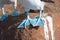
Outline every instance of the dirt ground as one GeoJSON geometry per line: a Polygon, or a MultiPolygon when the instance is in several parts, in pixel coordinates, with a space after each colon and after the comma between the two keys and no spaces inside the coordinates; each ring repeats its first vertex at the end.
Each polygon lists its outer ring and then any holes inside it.
{"type": "MultiPolygon", "coordinates": [[[[11,17],[10,15],[6,20],[4,20],[3,22],[0,22],[0,40],[46,40],[44,39],[44,30],[43,30],[43,27],[36,27],[36,28],[33,28],[32,25],[29,25],[26,29],[17,29],[18,24],[19,25],[22,22],[22,20],[24,20],[26,18],[26,15],[25,14],[23,14],[19,16],[16,16],[16,17],[11,17]]],[[[44,10],[44,13],[48,13],[49,15],[52,16],[53,19],[53,27],[54,27],[54,37],[55,37],[55,40],[60,40],[60,31],[59,30],[60,30],[60,8],[58,4],[59,4],[59,1],[56,0],[54,0],[55,3],[49,3],[48,2],[46,3],[45,10],[44,10]],[[56,3],[57,3],[57,4],[56,3]]],[[[35,13],[32,13],[31,17],[33,17],[32,15],[36,15],[35,13]]],[[[50,40],[51,40],[51,37],[50,37],[50,40]]],[[[50,33],[50,32],[49,33],[50,33]]]]}

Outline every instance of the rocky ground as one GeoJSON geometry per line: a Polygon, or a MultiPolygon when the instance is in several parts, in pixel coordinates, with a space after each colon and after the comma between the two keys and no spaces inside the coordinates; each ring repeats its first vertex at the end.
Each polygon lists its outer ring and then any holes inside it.
{"type": "MultiPolygon", "coordinates": [[[[0,22],[0,33],[1,31],[0,36],[0,40],[46,40],[44,38],[44,34],[43,27],[33,28],[32,25],[30,25],[25,29],[17,29],[17,27],[22,21],[23,20],[27,17],[25,16],[27,15],[23,14],[22,15],[14,17],[8,16],[10,17],[6,18],[8,19],[2,22],[0,22]]],[[[44,13],[48,13],[51,17],[52,15],[53,21],[54,30],[55,40],[60,40],[60,30],[59,32],[60,28],[60,0],[53,0],[54,3],[46,2],[46,5],[44,9],[44,13]]],[[[37,14],[38,13],[34,14],[36,13],[32,13],[31,17],[34,17],[32,16],[37,14]]],[[[51,36],[50,39],[51,40],[51,36]]],[[[50,32],[49,31],[49,33],[50,33],[50,32]]]]}

